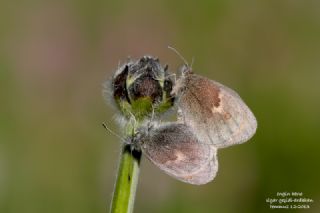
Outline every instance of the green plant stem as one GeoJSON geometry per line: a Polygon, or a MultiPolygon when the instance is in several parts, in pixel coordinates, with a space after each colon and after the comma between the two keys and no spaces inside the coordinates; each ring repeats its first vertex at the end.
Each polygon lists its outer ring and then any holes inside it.
{"type": "Polygon", "coordinates": [[[134,203],[135,197],[138,181],[139,173],[139,169],[141,157],[141,152],[135,150],[131,150],[130,145],[124,144],[122,150],[119,165],[117,178],[112,200],[110,212],[113,213],[129,213],[133,212],[134,203]]]}

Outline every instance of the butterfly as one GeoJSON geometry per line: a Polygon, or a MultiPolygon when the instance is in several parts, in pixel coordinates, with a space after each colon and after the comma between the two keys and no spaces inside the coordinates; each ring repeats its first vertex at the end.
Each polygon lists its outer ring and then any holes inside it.
{"type": "Polygon", "coordinates": [[[201,143],[190,127],[184,124],[175,122],[169,122],[165,124],[154,123],[148,128],[143,127],[138,130],[138,132],[133,139],[131,143],[143,152],[143,153],[150,161],[167,174],[179,180],[187,183],[199,185],[204,184],[214,179],[215,176],[218,169],[217,156],[217,148],[210,144],[201,143]]]}
{"type": "Polygon", "coordinates": [[[178,108],[178,119],[190,127],[197,135],[200,141],[212,144],[218,148],[224,148],[235,144],[239,144],[247,141],[256,133],[257,123],[255,116],[237,93],[226,86],[202,76],[193,73],[189,67],[185,67],[182,71],[182,76],[177,82],[172,92],[178,98],[177,102],[178,108]]]}

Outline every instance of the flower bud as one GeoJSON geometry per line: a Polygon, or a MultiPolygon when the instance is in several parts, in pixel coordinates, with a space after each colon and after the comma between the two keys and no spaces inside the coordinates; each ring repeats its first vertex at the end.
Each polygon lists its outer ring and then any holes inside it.
{"type": "Polygon", "coordinates": [[[155,115],[162,113],[166,111],[173,106],[174,99],[171,95],[172,87],[172,81],[167,72],[167,67],[163,68],[158,59],[149,56],[145,56],[134,62],[131,61],[125,64],[117,70],[112,80],[112,88],[113,94],[112,94],[117,106],[123,115],[127,118],[131,117],[132,115],[139,121],[141,121],[155,113],[155,115]]]}

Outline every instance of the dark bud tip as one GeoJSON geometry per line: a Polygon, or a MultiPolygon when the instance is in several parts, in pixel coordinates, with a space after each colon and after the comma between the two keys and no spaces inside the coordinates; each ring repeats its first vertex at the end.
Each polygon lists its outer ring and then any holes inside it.
{"type": "Polygon", "coordinates": [[[112,82],[113,87],[114,91],[113,92],[113,96],[115,99],[116,100],[122,101],[126,101],[130,103],[130,99],[128,98],[128,94],[126,88],[126,81],[128,74],[129,69],[128,65],[125,65],[122,71],[120,71],[118,75],[115,76],[112,82]]]}

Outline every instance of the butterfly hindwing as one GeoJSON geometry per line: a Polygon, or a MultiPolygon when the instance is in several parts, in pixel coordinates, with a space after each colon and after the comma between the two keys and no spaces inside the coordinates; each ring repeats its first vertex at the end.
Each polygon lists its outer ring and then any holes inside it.
{"type": "Polygon", "coordinates": [[[146,134],[140,138],[140,145],[143,152],[148,159],[169,175],[174,177],[179,180],[185,182],[198,185],[208,183],[215,177],[218,167],[216,155],[216,148],[209,144],[202,144],[187,125],[176,123],[171,123],[154,128],[153,128],[146,134]]]}

